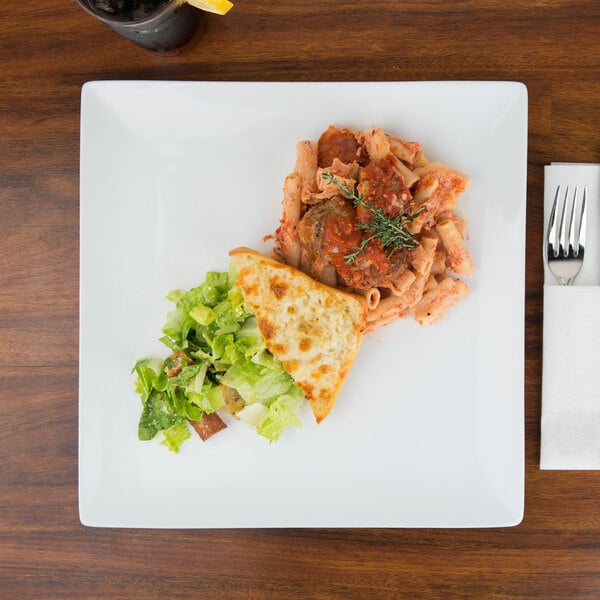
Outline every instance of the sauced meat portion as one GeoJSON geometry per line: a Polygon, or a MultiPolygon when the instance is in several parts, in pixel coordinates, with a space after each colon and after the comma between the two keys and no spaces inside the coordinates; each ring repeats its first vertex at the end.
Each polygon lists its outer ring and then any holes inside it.
{"type": "Polygon", "coordinates": [[[321,134],[318,143],[318,167],[323,168],[330,167],[336,157],[343,163],[351,163],[356,162],[362,165],[367,163],[368,159],[363,140],[361,139],[360,135],[347,129],[340,129],[330,125],[328,129],[321,134]]]}
{"type": "Polygon", "coordinates": [[[297,226],[298,236],[303,247],[307,250],[313,261],[318,258],[324,253],[329,258],[346,254],[348,249],[360,243],[361,239],[361,231],[355,227],[355,211],[348,201],[338,195],[309,209],[297,226]]]}
{"type": "Polygon", "coordinates": [[[335,197],[309,209],[299,223],[297,229],[300,242],[314,263],[332,265],[347,286],[358,289],[368,289],[389,284],[405,261],[405,253],[399,250],[391,252],[382,248],[378,240],[370,240],[362,251],[358,253],[353,261],[349,262],[346,257],[354,252],[363,240],[363,231],[357,227],[356,212],[349,201],[340,196],[335,197]]]}
{"type": "MultiPolygon", "coordinates": [[[[389,216],[394,217],[409,207],[412,200],[412,195],[409,188],[405,184],[403,177],[394,167],[393,163],[388,159],[382,159],[379,164],[371,163],[360,170],[358,191],[365,201],[375,208],[381,208],[389,216]]],[[[369,212],[360,206],[357,209],[360,222],[368,222],[369,212]]]]}

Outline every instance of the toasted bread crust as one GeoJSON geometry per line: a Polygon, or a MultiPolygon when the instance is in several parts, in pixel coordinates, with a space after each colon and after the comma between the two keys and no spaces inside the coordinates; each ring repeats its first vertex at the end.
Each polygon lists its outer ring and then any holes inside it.
{"type": "Polygon", "coordinates": [[[363,297],[321,284],[299,270],[263,255],[250,248],[235,248],[229,253],[238,271],[237,284],[242,290],[247,306],[256,316],[260,330],[271,353],[280,360],[297,385],[303,390],[318,424],[331,412],[344,380],[358,354],[366,317],[366,304],[363,297]]]}

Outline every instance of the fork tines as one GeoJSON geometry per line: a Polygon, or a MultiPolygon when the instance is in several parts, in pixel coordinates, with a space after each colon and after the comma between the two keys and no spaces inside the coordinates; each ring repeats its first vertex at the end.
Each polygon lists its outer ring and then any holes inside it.
{"type": "Polygon", "coordinates": [[[548,265],[561,285],[569,285],[581,269],[585,247],[587,186],[583,188],[583,193],[579,199],[579,188],[575,187],[571,195],[569,191],[569,187],[565,187],[564,196],[561,192],[561,187],[558,185],[551,211],[546,241],[548,265]]]}

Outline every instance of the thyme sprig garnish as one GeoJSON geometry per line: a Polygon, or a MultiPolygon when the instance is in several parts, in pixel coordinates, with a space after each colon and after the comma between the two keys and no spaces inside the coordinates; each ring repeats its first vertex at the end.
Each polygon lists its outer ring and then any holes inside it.
{"type": "Polygon", "coordinates": [[[346,182],[342,181],[332,173],[324,171],[321,175],[323,179],[336,186],[345,197],[352,201],[355,208],[362,207],[370,213],[369,221],[365,223],[359,222],[356,226],[363,231],[370,232],[369,236],[362,239],[361,243],[354,248],[352,252],[344,256],[345,262],[349,264],[353,263],[360,253],[364,251],[369,242],[378,238],[383,248],[390,249],[390,255],[396,250],[404,248],[411,249],[418,247],[418,243],[414,236],[407,230],[406,225],[414,221],[423,211],[426,207],[421,207],[413,213],[404,211],[393,217],[385,214],[382,208],[374,206],[363,198],[362,194],[357,195],[354,190],[349,188],[346,182]]]}

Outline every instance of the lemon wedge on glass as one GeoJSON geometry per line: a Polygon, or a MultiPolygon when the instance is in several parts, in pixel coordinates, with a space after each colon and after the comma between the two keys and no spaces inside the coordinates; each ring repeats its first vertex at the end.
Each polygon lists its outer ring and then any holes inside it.
{"type": "Polygon", "coordinates": [[[201,10],[221,15],[225,14],[233,7],[233,3],[228,0],[186,0],[188,4],[189,4],[201,10]]]}

